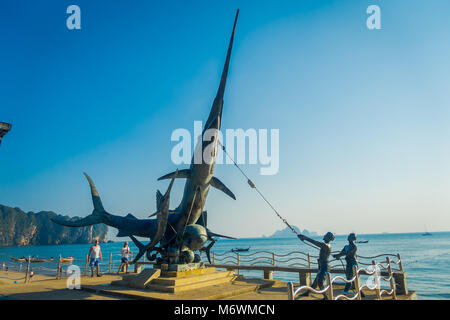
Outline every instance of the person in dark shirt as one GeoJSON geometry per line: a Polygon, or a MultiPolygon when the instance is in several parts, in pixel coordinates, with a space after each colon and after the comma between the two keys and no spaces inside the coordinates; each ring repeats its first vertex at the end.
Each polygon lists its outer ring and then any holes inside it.
{"type": "MultiPolygon", "coordinates": [[[[340,257],[345,256],[346,266],[346,276],[347,280],[351,280],[354,277],[353,268],[355,265],[357,268],[357,247],[355,244],[357,237],[355,233],[350,233],[347,239],[349,243],[342,249],[340,253],[333,255],[334,259],[339,259],[340,257]]],[[[344,293],[348,293],[352,286],[354,287],[354,283],[346,283],[344,290],[344,293]]],[[[361,291],[361,295],[364,296],[364,295],[361,291]]]]}
{"type": "MultiPolygon", "coordinates": [[[[329,271],[329,257],[331,254],[331,247],[330,242],[334,240],[335,236],[331,232],[327,232],[323,238],[324,242],[317,241],[301,234],[298,235],[298,238],[302,241],[307,241],[314,245],[320,249],[318,261],[318,270],[317,275],[311,287],[315,289],[318,286],[322,291],[326,273],[329,271]]],[[[309,296],[309,291],[308,290],[303,296],[309,296]]]]}

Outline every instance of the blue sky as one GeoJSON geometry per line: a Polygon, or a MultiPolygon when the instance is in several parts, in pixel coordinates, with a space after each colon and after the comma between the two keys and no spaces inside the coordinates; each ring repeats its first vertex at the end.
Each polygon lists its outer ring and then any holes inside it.
{"type": "MultiPolygon", "coordinates": [[[[446,15],[450,7],[449,1],[318,1],[155,1],[30,1],[1,1],[0,6],[0,120],[12,123],[13,127],[0,148],[0,203],[30,211],[51,210],[62,214],[84,216],[92,211],[88,186],[81,172],[87,171],[96,182],[106,209],[115,214],[132,213],[142,218],[154,211],[156,189],[165,190],[167,182],[156,182],[158,177],[176,169],[170,160],[171,132],[179,127],[193,130],[193,120],[206,120],[218,84],[236,8],[241,9],[225,98],[223,128],[280,129],[280,170],[276,176],[259,176],[259,166],[244,166],[257,185],[292,224],[319,232],[398,232],[450,230],[450,130],[450,73],[450,21],[446,15]],[[81,7],[82,30],[66,29],[66,7],[75,3],[81,7]],[[382,30],[366,29],[366,8],[371,3],[381,7],[382,30]]],[[[206,205],[211,230],[236,236],[255,236],[272,233],[284,226],[249,187],[234,167],[224,165],[216,167],[216,175],[238,196],[235,202],[216,190],[211,191],[206,205]]],[[[172,207],[179,203],[184,182],[180,179],[174,187],[172,207]]]]}

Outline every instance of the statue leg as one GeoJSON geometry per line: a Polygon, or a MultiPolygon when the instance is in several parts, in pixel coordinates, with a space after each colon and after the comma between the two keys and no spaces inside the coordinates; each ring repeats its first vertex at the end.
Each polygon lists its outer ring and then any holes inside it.
{"type": "MultiPolygon", "coordinates": [[[[347,280],[351,280],[353,277],[353,265],[351,265],[347,264],[346,269],[346,278],[347,280]]],[[[354,283],[346,283],[344,290],[344,292],[348,292],[353,286],[354,288],[354,283]]]]}

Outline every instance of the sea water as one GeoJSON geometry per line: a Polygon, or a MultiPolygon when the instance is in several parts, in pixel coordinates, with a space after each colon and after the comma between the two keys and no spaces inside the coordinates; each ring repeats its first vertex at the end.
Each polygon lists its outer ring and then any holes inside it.
{"type": "MultiPolygon", "coordinates": [[[[419,233],[401,234],[391,234],[359,235],[358,240],[368,240],[368,243],[358,244],[358,254],[362,256],[372,256],[389,253],[400,254],[404,270],[407,274],[407,284],[409,289],[417,292],[419,299],[450,299],[450,232],[434,233],[430,236],[423,236],[419,233]]],[[[83,274],[86,256],[91,245],[85,244],[69,245],[30,246],[20,247],[0,247],[0,265],[4,262],[12,270],[25,270],[26,263],[13,263],[9,257],[36,256],[45,258],[54,257],[54,262],[32,264],[33,272],[51,275],[55,275],[58,256],[67,257],[72,255],[75,259],[74,264],[79,266],[83,274]]],[[[281,255],[294,251],[299,251],[316,255],[318,251],[303,243],[296,238],[245,238],[236,240],[219,239],[211,251],[216,252],[216,257],[235,248],[245,248],[250,247],[250,251],[241,253],[241,257],[259,251],[269,251],[281,255]]],[[[112,271],[117,272],[120,262],[120,249],[123,245],[123,242],[101,244],[103,259],[101,266],[102,272],[112,271]],[[109,263],[110,254],[112,254],[112,264],[109,263]]],[[[275,272],[273,278],[286,281],[298,281],[298,273],[275,272]]],[[[347,243],[346,236],[337,236],[332,245],[332,251],[339,251],[347,243]]],[[[244,276],[262,278],[262,271],[240,271],[244,276]]],[[[138,251],[130,240],[130,247],[135,255],[138,251]]],[[[385,262],[380,258],[379,262],[385,262]]],[[[315,239],[320,240],[320,236],[315,239]]]]}

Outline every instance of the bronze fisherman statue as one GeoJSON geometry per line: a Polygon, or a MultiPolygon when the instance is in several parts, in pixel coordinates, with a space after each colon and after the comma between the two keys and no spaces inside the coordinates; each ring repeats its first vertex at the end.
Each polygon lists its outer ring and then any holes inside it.
{"type": "MultiPolygon", "coordinates": [[[[317,275],[311,287],[315,289],[318,286],[322,291],[325,277],[326,274],[329,270],[329,258],[331,254],[331,247],[330,242],[334,240],[335,236],[331,232],[327,232],[323,238],[324,242],[317,241],[301,234],[298,235],[298,238],[302,241],[307,241],[314,245],[320,249],[318,261],[318,270],[317,275]]],[[[309,291],[306,291],[302,296],[309,296],[309,291]]],[[[326,300],[326,295],[324,295],[326,300]]]]}
{"type": "MultiPolygon", "coordinates": [[[[346,276],[347,280],[351,280],[354,276],[353,271],[353,267],[356,266],[357,268],[357,247],[355,244],[357,237],[355,233],[350,233],[347,239],[349,243],[342,249],[340,253],[333,255],[334,259],[339,259],[340,257],[345,256],[346,266],[345,270],[346,272],[346,276]]],[[[345,283],[344,293],[348,293],[354,284],[352,283],[345,283]]],[[[364,294],[361,290],[361,296],[364,297],[364,294]]]]}

